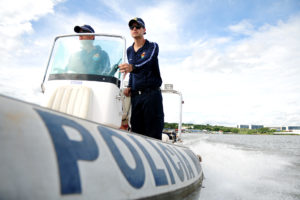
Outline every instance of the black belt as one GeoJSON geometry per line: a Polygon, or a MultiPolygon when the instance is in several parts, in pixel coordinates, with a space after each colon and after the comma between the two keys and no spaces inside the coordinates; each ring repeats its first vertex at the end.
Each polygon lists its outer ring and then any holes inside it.
{"type": "Polygon", "coordinates": [[[160,90],[159,86],[158,88],[149,88],[137,90],[131,90],[131,94],[132,96],[139,95],[140,95],[151,92],[152,91],[160,91],[160,90]]]}

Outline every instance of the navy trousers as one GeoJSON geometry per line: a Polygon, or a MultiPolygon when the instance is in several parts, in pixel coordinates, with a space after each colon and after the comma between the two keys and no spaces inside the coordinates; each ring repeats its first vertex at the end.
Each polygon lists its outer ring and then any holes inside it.
{"type": "Polygon", "coordinates": [[[161,140],[162,136],[162,132],[164,125],[164,116],[161,91],[158,89],[153,90],[147,90],[140,93],[136,92],[132,92],[131,99],[132,108],[131,119],[131,130],[136,133],[137,133],[161,140]]]}

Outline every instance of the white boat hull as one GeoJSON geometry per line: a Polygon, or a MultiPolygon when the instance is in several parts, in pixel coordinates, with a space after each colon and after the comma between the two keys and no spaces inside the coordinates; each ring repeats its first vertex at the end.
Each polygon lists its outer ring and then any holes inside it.
{"type": "Polygon", "coordinates": [[[199,188],[203,178],[203,172],[197,156],[188,148],[181,146],[164,143],[161,141],[123,131],[54,111],[6,97],[0,95],[0,193],[0,199],[41,199],[45,200],[56,199],[136,199],[146,198],[161,199],[165,198],[172,199],[181,199],[199,188]]]}

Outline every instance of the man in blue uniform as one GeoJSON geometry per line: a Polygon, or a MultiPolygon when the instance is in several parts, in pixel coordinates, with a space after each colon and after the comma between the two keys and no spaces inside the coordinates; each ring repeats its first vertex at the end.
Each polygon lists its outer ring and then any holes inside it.
{"type": "Polygon", "coordinates": [[[164,115],[162,101],[162,96],[160,88],[162,81],[159,68],[158,59],[159,48],[157,44],[144,39],[144,34],[146,34],[145,22],[140,18],[135,18],[129,21],[129,28],[134,41],[133,45],[128,48],[127,51],[128,63],[121,64],[119,67],[121,72],[125,72],[125,75],[130,72],[129,82],[128,87],[124,90],[124,94],[127,96],[131,95],[131,103],[132,107],[131,120],[131,130],[134,132],[158,139],[161,139],[164,122],[164,115]]]}
{"type": "MultiPolygon", "coordinates": [[[[67,68],[68,70],[73,71],[77,73],[87,74],[91,74],[104,75],[110,71],[110,60],[108,55],[104,50],[103,51],[99,45],[94,45],[95,36],[93,35],[80,35],[79,38],[81,46],[81,51],[78,52],[70,56],[69,63],[68,62],[67,68]]],[[[85,25],[81,26],[75,26],[73,30],[77,33],[94,33],[94,29],[90,26],[88,25],[85,25]]]]}

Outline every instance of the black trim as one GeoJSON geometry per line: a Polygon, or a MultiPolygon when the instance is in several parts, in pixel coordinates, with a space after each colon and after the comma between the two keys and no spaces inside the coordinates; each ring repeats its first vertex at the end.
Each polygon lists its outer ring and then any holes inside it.
{"type": "Polygon", "coordinates": [[[202,171],[201,173],[202,173],[198,179],[193,183],[185,187],[177,189],[177,190],[167,192],[163,194],[160,194],[153,196],[141,198],[138,200],[157,200],[170,199],[174,200],[191,199],[199,199],[200,193],[201,188],[204,176],[202,171]]]}
{"type": "Polygon", "coordinates": [[[76,80],[91,81],[95,81],[112,83],[116,85],[120,88],[120,80],[114,77],[100,75],[88,74],[74,74],[67,73],[63,74],[50,74],[48,80],[76,80]]]}

